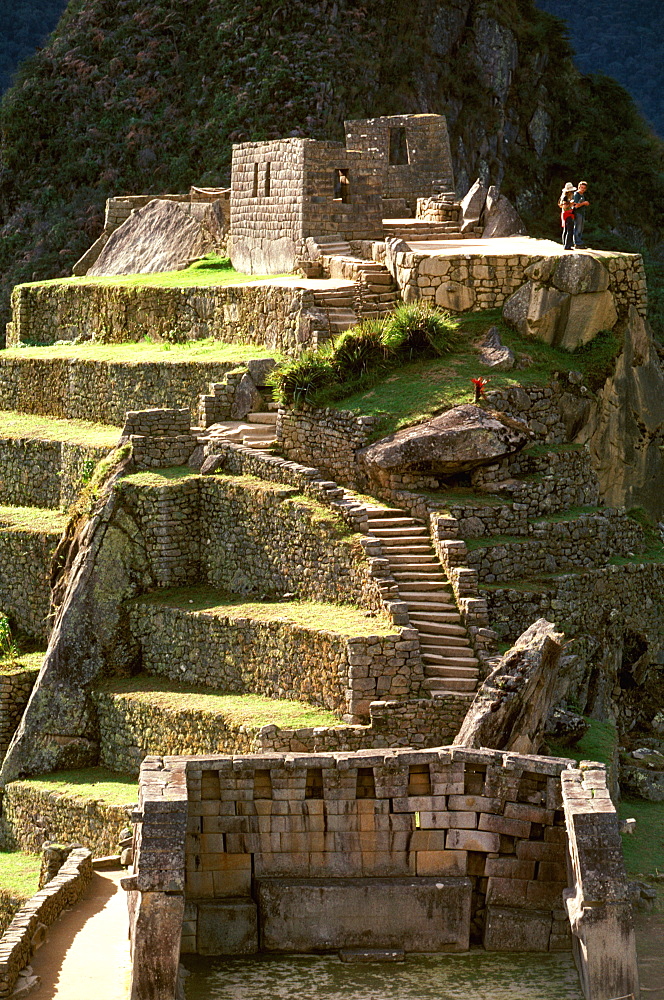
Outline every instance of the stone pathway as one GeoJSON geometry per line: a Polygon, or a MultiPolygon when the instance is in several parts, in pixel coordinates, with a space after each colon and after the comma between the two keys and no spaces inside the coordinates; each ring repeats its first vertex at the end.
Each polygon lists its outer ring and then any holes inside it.
{"type": "Polygon", "coordinates": [[[45,942],[32,959],[33,974],[40,977],[41,984],[36,993],[40,1000],[128,1000],[130,963],[129,954],[127,905],[126,894],[118,884],[125,871],[94,872],[91,884],[80,902],[72,909],[63,913],[59,920],[49,928],[45,942]]]}

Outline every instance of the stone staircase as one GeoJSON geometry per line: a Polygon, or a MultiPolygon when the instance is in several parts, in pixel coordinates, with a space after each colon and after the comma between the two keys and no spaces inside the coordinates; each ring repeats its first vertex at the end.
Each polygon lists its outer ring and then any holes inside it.
{"type": "Polygon", "coordinates": [[[266,412],[250,412],[245,419],[240,421],[224,421],[213,424],[197,436],[198,444],[205,444],[220,439],[237,443],[258,450],[266,450],[272,445],[276,443],[276,425],[277,419],[276,404],[268,404],[273,408],[266,412]]]}
{"type": "Polygon", "coordinates": [[[462,233],[459,228],[458,222],[452,221],[438,222],[434,221],[410,219],[402,219],[400,220],[385,220],[383,224],[384,238],[390,237],[402,239],[406,242],[413,241],[423,242],[430,241],[476,239],[481,238],[483,227],[473,227],[462,233]]]}
{"type": "Polygon", "coordinates": [[[368,533],[380,539],[384,556],[389,562],[391,573],[397,584],[400,599],[407,604],[412,626],[418,630],[425,675],[425,685],[432,697],[474,692],[479,678],[479,666],[459,614],[449,582],[436,556],[425,524],[398,509],[388,508],[374,508],[368,512],[368,533]]]}
{"type": "Polygon", "coordinates": [[[324,289],[315,289],[314,294],[314,307],[325,314],[327,324],[316,328],[318,346],[325,341],[336,337],[358,323],[358,316],[355,310],[356,303],[359,296],[359,290],[356,285],[348,285],[348,287],[324,289]]]}
{"type": "Polygon", "coordinates": [[[352,256],[338,255],[323,255],[322,262],[324,270],[332,278],[342,279],[352,282],[356,289],[354,310],[358,318],[380,318],[390,313],[400,301],[399,291],[388,269],[381,263],[352,256]]]}

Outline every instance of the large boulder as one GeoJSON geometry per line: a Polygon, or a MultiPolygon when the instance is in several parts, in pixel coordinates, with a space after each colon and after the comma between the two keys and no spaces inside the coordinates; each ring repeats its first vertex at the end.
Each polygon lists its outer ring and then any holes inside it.
{"type": "Polygon", "coordinates": [[[361,450],[357,455],[372,477],[380,479],[393,472],[424,464],[435,472],[446,475],[467,471],[481,465],[491,463],[522,448],[529,441],[530,433],[525,424],[471,404],[456,407],[426,422],[397,432],[361,450]]]}
{"type": "Polygon", "coordinates": [[[523,633],[480,687],[454,741],[455,745],[467,747],[482,747],[528,754],[537,753],[542,743],[546,720],[560,692],[561,655],[564,635],[555,631],[555,625],[540,618],[523,633]]]}
{"type": "Polygon", "coordinates": [[[460,206],[460,211],[461,231],[478,224],[485,206],[488,190],[479,178],[478,178],[461,201],[460,206]]]}
{"type": "Polygon", "coordinates": [[[607,291],[609,284],[609,272],[600,260],[588,254],[573,253],[558,259],[551,273],[551,281],[559,290],[575,295],[607,291]]]}
{"type": "Polygon", "coordinates": [[[162,272],[182,269],[188,266],[189,261],[214,249],[217,226],[212,209],[207,206],[210,219],[206,221],[205,212],[202,219],[196,219],[174,202],[156,199],[131,214],[128,219],[111,234],[95,263],[87,273],[96,276],[162,272]]]}
{"type": "Polygon", "coordinates": [[[623,333],[623,349],[615,364],[614,373],[605,383],[579,440],[588,443],[604,501],[612,506],[645,507],[657,521],[664,517],[664,454],[661,447],[664,436],[664,376],[650,328],[632,306],[623,333]]]}
{"type": "Polygon", "coordinates": [[[485,225],[482,238],[499,238],[526,234],[526,228],[516,209],[504,195],[500,195],[495,188],[490,188],[486,203],[485,218],[485,225]]]}

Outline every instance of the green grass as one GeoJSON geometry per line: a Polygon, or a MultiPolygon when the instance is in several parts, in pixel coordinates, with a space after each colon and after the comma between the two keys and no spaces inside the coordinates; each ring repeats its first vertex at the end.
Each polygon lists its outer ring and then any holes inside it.
{"type": "Polygon", "coordinates": [[[272,357],[280,359],[279,353],[259,345],[229,344],[207,338],[175,344],[143,340],[136,343],[113,343],[109,344],[93,342],[72,343],[64,341],[42,346],[23,346],[7,349],[2,356],[7,359],[42,359],[65,358],[75,360],[132,364],[165,363],[174,364],[210,362],[224,362],[241,364],[252,359],[272,357]]]}
{"type": "Polygon", "coordinates": [[[553,756],[559,756],[573,759],[578,762],[583,760],[601,762],[608,767],[612,764],[617,743],[617,731],[614,723],[602,721],[590,718],[586,718],[590,728],[574,747],[564,747],[557,744],[553,740],[550,744],[550,749],[553,756]]]}
{"type": "Polygon", "coordinates": [[[562,523],[571,521],[583,515],[599,513],[602,513],[602,507],[590,505],[572,507],[567,510],[536,518],[531,523],[535,524],[556,523],[562,523]]]}
{"type": "Polygon", "coordinates": [[[530,366],[521,370],[490,373],[488,390],[522,386],[544,385],[549,382],[554,372],[581,371],[591,387],[602,381],[601,373],[607,374],[619,345],[608,335],[599,335],[590,345],[573,353],[533,340],[523,338],[503,323],[499,309],[460,316],[457,346],[449,356],[405,364],[387,375],[377,375],[374,381],[361,390],[343,394],[343,390],[319,394],[311,401],[315,405],[332,405],[339,409],[383,417],[373,436],[377,438],[411,424],[423,421],[449,408],[474,401],[474,389],[470,379],[488,371],[479,365],[477,345],[491,326],[498,326],[502,341],[519,355],[532,361],[530,366]]]}
{"type": "Polygon", "coordinates": [[[51,534],[61,534],[67,522],[67,515],[57,510],[31,507],[16,507],[0,505],[0,531],[22,531],[51,534]]]}
{"type": "Polygon", "coordinates": [[[199,586],[161,590],[134,599],[134,603],[171,608],[229,618],[234,620],[248,618],[264,622],[275,621],[289,622],[307,628],[348,636],[389,635],[395,633],[395,627],[381,613],[371,618],[360,608],[347,605],[300,600],[286,601],[273,600],[253,601],[244,596],[231,595],[203,585],[199,586]]]}
{"type": "Polygon", "coordinates": [[[232,267],[224,266],[203,266],[205,261],[199,261],[184,269],[147,274],[136,274],[105,276],[64,277],[43,281],[25,283],[19,287],[42,288],[65,285],[75,286],[90,285],[112,286],[136,288],[141,287],[160,287],[164,288],[179,287],[187,288],[242,284],[284,276],[270,275],[251,275],[236,271],[232,267]]]}
{"type": "Polygon", "coordinates": [[[100,766],[86,769],[61,771],[46,775],[22,780],[16,783],[33,789],[40,792],[55,792],[67,796],[99,801],[111,805],[133,805],[137,800],[138,791],[136,780],[113,772],[100,766]]]}
{"type": "Polygon", "coordinates": [[[41,860],[41,855],[29,853],[0,851],[0,889],[17,899],[25,901],[37,892],[41,860]]]}
{"type": "Polygon", "coordinates": [[[619,811],[620,819],[635,818],[637,822],[634,833],[622,835],[624,857],[628,873],[632,875],[643,875],[664,874],[664,802],[650,802],[633,799],[625,799],[620,802],[619,811]]]}
{"type": "Polygon", "coordinates": [[[20,413],[13,411],[0,411],[0,438],[57,441],[66,441],[72,444],[113,448],[119,439],[119,429],[113,426],[80,420],[76,420],[20,413]]]}
{"type": "Polygon", "coordinates": [[[275,700],[257,695],[229,695],[217,690],[196,687],[147,675],[140,675],[134,678],[106,680],[99,685],[98,690],[131,701],[153,706],[168,712],[196,711],[224,717],[231,725],[246,725],[256,730],[265,725],[274,724],[284,728],[307,728],[321,726],[339,726],[343,724],[334,713],[314,707],[303,702],[287,700],[275,700]]]}
{"type": "Polygon", "coordinates": [[[39,651],[20,653],[17,657],[13,658],[6,656],[0,658],[0,675],[7,675],[16,674],[26,670],[39,670],[43,662],[45,651],[40,649],[39,651]]]}
{"type": "Polygon", "coordinates": [[[201,475],[196,470],[186,466],[174,466],[153,471],[143,471],[130,474],[122,478],[122,483],[128,483],[143,487],[165,487],[171,483],[194,477],[201,475]]]}

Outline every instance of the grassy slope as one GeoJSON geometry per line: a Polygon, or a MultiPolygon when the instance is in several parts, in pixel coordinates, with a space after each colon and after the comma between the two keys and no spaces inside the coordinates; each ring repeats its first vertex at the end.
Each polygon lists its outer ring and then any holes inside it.
{"type": "Polygon", "coordinates": [[[279,358],[279,353],[258,345],[226,344],[209,339],[198,341],[189,341],[181,344],[157,343],[142,341],[138,343],[106,344],[87,342],[78,343],[58,342],[52,345],[11,348],[4,352],[2,357],[12,359],[66,359],[127,364],[166,364],[209,362],[235,362],[239,365],[251,359],[264,357],[279,358]]]}
{"type": "Polygon", "coordinates": [[[129,806],[137,802],[137,784],[135,779],[114,773],[104,768],[98,767],[77,770],[54,772],[48,775],[22,780],[20,784],[42,792],[57,793],[71,797],[77,797],[89,800],[96,800],[111,805],[129,806]]]}
{"type": "Polygon", "coordinates": [[[113,679],[100,683],[99,689],[127,700],[155,706],[167,712],[195,711],[222,717],[232,725],[246,725],[256,729],[264,725],[275,724],[283,728],[307,728],[321,726],[342,726],[338,717],[331,712],[301,702],[284,699],[276,700],[256,695],[229,695],[219,691],[196,687],[146,675],[140,675],[129,679],[113,679]]]}
{"type": "Polygon", "coordinates": [[[41,860],[41,855],[28,853],[0,851],[0,889],[19,900],[26,900],[37,892],[41,860]]]}
{"type": "Polygon", "coordinates": [[[370,616],[360,609],[347,605],[307,601],[252,601],[236,595],[228,595],[204,585],[160,590],[136,599],[136,602],[236,619],[249,618],[260,621],[287,621],[304,627],[349,636],[385,635],[394,634],[396,628],[382,616],[370,616]]]}
{"type": "Polygon", "coordinates": [[[312,1],[211,0],[193,13],[173,0],[71,0],[52,40],[19,70],[17,85],[5,94],[0,114],[3,142],[0,169],[0,268],[6,288],[20,281],[63,275],[101,230],[104,198],[124,192],[186,190],[191,183],[209,185],[227,181],[231,142],[299,134],[341,140],[343,118],[428,110],[448,114],[453,150],[470,181],[487,161],[493,179],[504,174],[503,189],[530,216],[541,213],[541,227],[556,235],[555,201],[562,182],[580,169],[594,178],[594,218],[610,229],[622,207],[614,192],[637,186],[649,210],[639,218],[642,227],[657,235],[664,206],[664,182],[659,176],[663,148],[652,139],[626,94],[609,82],[581,79],[571,64],[571,52],[559,22],[537,11],[532,0],[501,0],[489,6],[491,15],[516,36],[519,57],[502,107],[478,70],[486,60],[477,48],[478,26],[488,10],[483,0],[468,0],[466,13],[447,0],[419,0],[410,6],[390,0],[340,0],[332,6],[312,1]],[[538,107],[549,116],[552,139],[541,157],[534,150],[527,126],[538,107]],[[501,145],[496,137],[504,132],[510,139],[501,145]]]}

